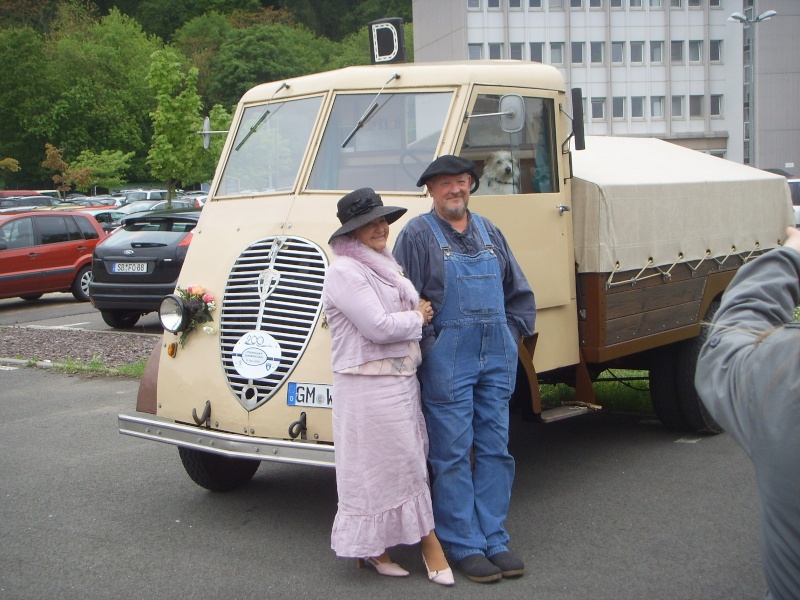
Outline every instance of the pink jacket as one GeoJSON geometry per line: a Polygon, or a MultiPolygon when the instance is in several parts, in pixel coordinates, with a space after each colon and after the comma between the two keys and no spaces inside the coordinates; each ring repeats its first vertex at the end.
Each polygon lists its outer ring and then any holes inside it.
{"type": "Polygon", "coordinates": [[[339,256],[328,270],[323,291],[323,304],[332,337],[332,367],[334,371],[356,366],[375,360],[408,356],[408,341],[420,341],[423,321],[422,315],[414,310],[419,300],[410,283],[398,282],[399,268],[390,254],[379,254],[354,240],[347,240],[345,247],[332,245],[339,256]],[[389,272],[387,268],[396,268],[397,272],[389,272]]]}

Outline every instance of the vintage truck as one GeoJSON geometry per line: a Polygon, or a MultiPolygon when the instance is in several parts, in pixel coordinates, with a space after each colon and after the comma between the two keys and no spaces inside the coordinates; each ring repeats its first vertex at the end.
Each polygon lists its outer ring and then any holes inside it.
{"type": "Polygon", "coordinates": [[[581,102],[572,103],[559,71],[547,65],[515,61],[464,62],[358,66],[260,85],[247,92],[239,103],[214,180],[180,275],[179,287],[201,286],[217,300],[210,329],[189,332],[182,347],[178,342],[188,323],[187,305],[179,296],[166,297],[160,314],[166,331],[146,366],[135,413],[118,416],[121,433],[178,446],[185,469],[196,483],[211,490],[230,490],[249,480],[263,460],[333,467],[331,343],[320,300],[331,255],[326,240],[337,227],[336,201],[355,187],[376,188],[386,204],[408,207],[408,214],[391,228],[395,236],[409,217],[430,210],[430,198],[414,184],[428,163],[439,154],[456,154],[475,160],[480,174],[491,151],[509,151],[518,162],[518,183],[508,195],[473,195],[469,207],[501,227],[535,291],[538,309],[536,335],[520,343],[517,396],[543,422],[597,408],[591,382],[608,366],[649,370],[652,399],[658,416],[667,426],[694,431],[720,431],[698,400],[693,384],[697,352],[707,320],[738,267],[779,244],[794,217],[785,178],[654,139],[583,137],[570,115],[582,126],[581,102]],[[577,405],[541,409],[540,382],[565,382],[575,386],[577,405]]]}

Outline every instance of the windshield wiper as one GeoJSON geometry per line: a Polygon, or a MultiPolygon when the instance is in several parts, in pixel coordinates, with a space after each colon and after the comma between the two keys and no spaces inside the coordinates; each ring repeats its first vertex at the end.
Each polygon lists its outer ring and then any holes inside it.
{"type": "MultiPolygon", "coordinates": [[[[251,127],[245,136],[235,147],[235,151],[239,151],[246,141],[257,131],[260,126],[266,119],[270,112],[269,108],[266,108],[251,127]]],[[[290,87],[288,83],[282,82],[280,86],[275,91],[265,105],[268,107],[276,94],[283,89],[290,87]]]]}
{"type": "Polygon", "coordinates": [[[353,129],[341,144],[341,148],[344,148],[353,137],[358,130],[362,127],[367,120],[378,107],[377,101],[387,85],[392,81],[401,77],[396,71],[385,83],[381,90],[376,95],[370,105],[358,121],[353,129]]]}

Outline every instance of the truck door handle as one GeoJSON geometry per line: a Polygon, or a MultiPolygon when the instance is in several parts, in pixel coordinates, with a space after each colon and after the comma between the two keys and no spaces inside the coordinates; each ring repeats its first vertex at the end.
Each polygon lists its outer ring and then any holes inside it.
{"type": "Polygon", "coordinates": [[[39,253],[36,253],[32,252],[27,255],[29,259],[30,258],[33,259],[33,258],[37,258],[39,255],[39,253]]]}
{"type": "Polygon", "coordinates": [[[561,205],[557,205],[557,208],[560,216],[563,216],[564,212],[572,211],[570,207],[566,205],[560,204],[561,205]]]}
{"type": "Polygon", "coordinates": [[[87,248],[86,246],[79,246],[78,248],[77,246],[77,251],[80,252],[84,252],[88,249],[87,248]]]}

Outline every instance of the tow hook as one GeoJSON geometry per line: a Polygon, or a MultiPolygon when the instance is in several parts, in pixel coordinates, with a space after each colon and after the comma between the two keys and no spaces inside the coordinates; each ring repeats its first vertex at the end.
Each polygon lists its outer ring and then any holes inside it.
{"type": "Polygon", "coordinates": [[[294,422],[289,426],[288,433],[291,439],[296,439],[299,435],[302,441],[307,439],[307,427],[306,422],[307,416],[305,412],[301,412],[300,419],[294,422]]]}
{"type": "Polygon", "coordinates": [[[206,428],[210,428],[210,422],[211,406],[210,401],[207,400],[202,414],[199,418],[197,414],[196,408],[192,408],[192,416],[195,422],[199,426],[205,424],[206,428]]]}

